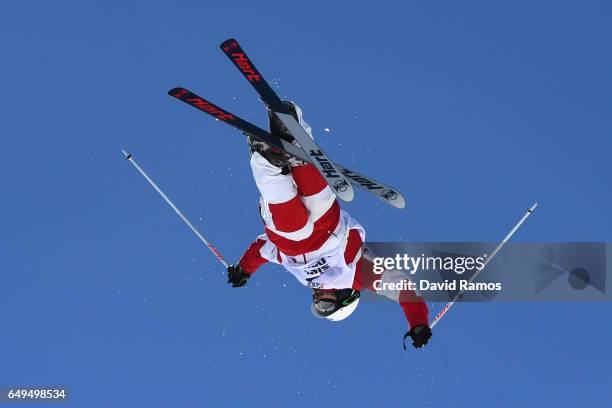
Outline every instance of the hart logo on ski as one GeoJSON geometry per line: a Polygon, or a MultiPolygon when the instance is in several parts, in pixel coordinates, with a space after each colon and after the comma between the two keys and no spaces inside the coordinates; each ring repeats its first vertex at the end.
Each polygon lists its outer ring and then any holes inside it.
{"type": "Polygon", "coordinates": [[[361,175],[350,171],[348,169],[344,169],[342,172],[346,177],[353,181],[357,182],[360,187],[370,190],[380,189],[384,188],[383,186],[369,179],[368,179],[361,175]]]}
{"type": "Polygon", "coordinates": [[[313,150],[315,149],[309,151],[309,156],[315,158],[320,165],[322,172],[324,172],[327,177],[337,178],[340,177],[335,167],[329,160],[321,150],[313,150]]]}
{"type": "Polygon", "coordinates": [[[168,92],[168,94],[193,106],[205,112],[210,114],[219,120],[228,121],[234,120],[235,116],[225,111],[211,103],[203,99],[183,88],[174,88],[168,92]]]}
{"type": "Polygon", "coordinates": [[[184,100],[185,101],[202,110],[206,112],[211,114],[217,118],[224,121],[234,119],[233,115],[219,110],[214,106],[211,105],[205,101],[199,98],[189,98],[184,100]]]}
{"type": "Polygon", "coordinates": [[[250,61],[244,53],[231,53],[229,55],[237,66],[249,81],[253,82],[254,81],[261,81],[262,77],[258,73],[253,67],[250,61]]]}

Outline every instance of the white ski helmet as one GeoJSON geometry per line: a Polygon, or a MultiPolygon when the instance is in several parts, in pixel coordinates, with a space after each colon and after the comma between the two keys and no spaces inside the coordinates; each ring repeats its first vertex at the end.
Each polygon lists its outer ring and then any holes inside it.
{"type": "Polygon", "coordinates": [[[356,290],[350,289],[329,290],[313,289],[313,301],[311,305],[311,313],[317,318],[325,319],[331,321],[340,321],[346,318],[355,311],[359,302],[360,292],[356,290]]]}

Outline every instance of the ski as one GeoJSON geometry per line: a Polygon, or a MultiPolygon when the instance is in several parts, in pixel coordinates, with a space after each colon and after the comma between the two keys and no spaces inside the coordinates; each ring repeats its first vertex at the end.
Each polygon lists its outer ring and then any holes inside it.
{"type": "Polygon", "coordinates": [[[251,84],[271,111],[277,116],[310,159],[311,163],[315,166],[339,198],[348,202],[352,201],[355,193],[346,178],[325,153],[302,127],[283,103],[276,93],[265,80],[235,39],[230,39],[223,42],[220,46],[223,51],[251,84]]]}
{"type": "MultiPolygon", "coordinates": [[[[225,110],[205,99],[184,88],[173,88],[167,94],[198,109],[228,124],[244,133],[283,151],[301,160],[312,163],[312,159],[300,148],[235,115],[225,110]]],[[[386,203],[396,208],[401,209],[405,207],[405,199],[396,189],[374,180],[350,169],[340,164],[335,164],[352,185],[372,194],[386,203]]]]}

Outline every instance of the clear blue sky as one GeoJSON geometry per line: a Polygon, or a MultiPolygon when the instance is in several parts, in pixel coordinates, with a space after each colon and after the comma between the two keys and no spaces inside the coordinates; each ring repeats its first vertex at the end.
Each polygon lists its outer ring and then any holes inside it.
{"type": "Polygon", "coordinates": [[[499,240],[534,200],[542,205],[515,238],[519,241],[610,241],[612,229],[610,175],[612,79],[612,6],[606,1],[418,1],[338,2],[242,1],[22,1],[4,2],[0,7],[1,84],[0,111],[2,246],[0,253],[0,386],[52,384],[72,389],[74,407],[153,407],[322,405],[439,407],[544,406],[611,406],[612,377],[609,371],[611,330],[609,304],[461,304],[436,328],[431,345],[420,351],[400,349],[406,323],[397,304],[363,304],[356,315],[336,326],[311,318],[309,292],[286,273],[271,265],[262,268],[243,291],[226,286],[223,269],[128,163],[122,160],[120,148],[127,148],[230,260],[236,260],[262,227],[257,215],[257,193],[249,172],[245,142],[231,129],[165,95],[168,89],[182,85],[263,126],[266,115],[254,92],[217,47],[227,37],[237,37],[281,95],[299,101],[321,144],[335,159],[398,187],[410,199],[406,211],[395,210],[362,193],[346,208],[366,226],[369,240],[440,241],[499,240]]]}

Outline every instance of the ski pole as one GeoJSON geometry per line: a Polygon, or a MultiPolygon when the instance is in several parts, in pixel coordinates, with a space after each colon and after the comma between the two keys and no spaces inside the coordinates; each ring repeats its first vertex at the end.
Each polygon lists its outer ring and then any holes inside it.
{"type": "MultiPolygon", "coordinates": [[[[468,281],[469,284],[475,279],[502,248],[506,243],[524,222],[534,211],[538,204],[537,201],[528,209],[524,215],[519,221],[512,229],[495,249],[493,252],[486,260],[483,264],[483,267],[474,274],[468,281]]],[[[461,295],[462,295],[463,291],[459,291],[453,298],[450,302],[448,302],[445,306],[436,316],[431,323],[430,326],[432,329],[452,307],[456,302],[461,295]]]]}
{"type": "Polygon", "coordinates": [[[223,264],[225,268],[228,268],[228,264],[223,257],[213,245],[208,241],[203,236],[188,219],[163,192],[157,185],[135,161],[132,154],[128,153],[124,150],[121,150],[124,156],[142,175],[172,208],[193,232],[200,239],[219,261],[223,264]]]}

